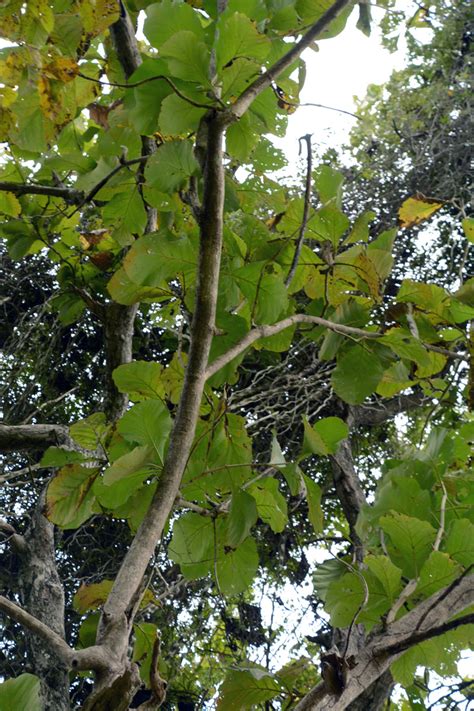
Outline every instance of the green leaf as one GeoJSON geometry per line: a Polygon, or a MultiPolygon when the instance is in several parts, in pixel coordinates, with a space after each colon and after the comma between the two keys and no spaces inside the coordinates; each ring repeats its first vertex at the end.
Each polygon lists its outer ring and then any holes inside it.
{"type": "Polygon", "coordinates": [[[421,343],[407,331],[401,328],[391,328],[383,335],[380,341],[391,348],[399,357],[411,360],[422,366],[429,366],[429,355],[421,343]]]}
{"type": "Polygon", "coordinates": [[[177,135],[192,132],[198,128],[200,120],[205,113],[205,109],[199,108],[192,105],[175,94],[171,94],[163,100],[159,117],[159,123],[160,129],[163,133],[171,135],[177,135]]]}
{"type": "Polygon", "coordinates": [[[347,567],[339,558],[331,558],[318,565],[313,575],[313,583],[315,591],[318,597],[325,601],[330,584],[341,578],[347,571],[347,567]]]}
{"type": "Polygon", "coordinates": [[[194,273],[196,269],[197,257],[195,245],[189,239],[187,235],[178,237],[164,228],[158,232],[146,234],[136,240],[126,256],[124,263],[124,268],[127,275],[132,281],[143,286],[152,287],[163,286],[167,281],[184,275],[187,284],[194,279],[194,273]]]}
{"type": "Polygon", "coordinates": [[[323,456],[336,453],[340,442],[348,436],[349,430],[347,424],[338,417],[328,417],[320,420],[311,426],[305,417],[303,418],[304,430],[304,441],[302,453],[303,456],[311,453],[323,456]]]}
{"type": "Polygon", "coordinates": [[[145,169],[145,177],[149,185],[156,188],[160,191],[166,193],[172,193],[180,189],[184,188],[187,181],[190,177],[197,174],[199,169],[198,165],[193,153],[193,147],[191,142],[186,140],[179,141],[171,141],[164,144],[155,152],[147,162],[145,169]]]}
{"type": "Polygon", "coordinates": [[[279,489],[279,485],[277,480],[273,478],[267,478],[259,481],[249,487],[248,492],[252,495],[256,502],[259,517],[264,521],[269,524],[272,530],[276,533],[283,531],[288,520],[287,511],[287,504],[279,489]]]}
{"type": "Polygon", "coordinates": [[[282,693],[282,687],[270,672],[259,667],[249,665],[247,668],[232,669],[228,672],[220,689],[220,693],[217,705],[217,711],[243,711],[254,708],[282,693]]]}
{"type": "Polygon", "coordinates": [[[186,3],[177,4],[169,0],[163,0],[162,2],[156,3],[147,7],[143,31],[148,40],[154,47],[159,48],[168,40],[177,33],[184,30],[190,31],[200,39],[204,39],[204,33],[198,14],[186,3]]]}
{"type": "MultiPolygon", "coordinates": [[[[209,73],[210,52],[207,46],[204,42],[200,41],[194,32],[184,30],[176,33],[163,44],[160,51],[160,56],[166,59],[172,76],[181,79],[197,83],[206,88],[211,88],[209,73]]],[[[208,98],[204,103],[210,103],[208,98]]],[[[203,95],[203,99],[207,98],[203,95]]]]}
{"type": "Polygon", "coordinates": [[[343,628],[350,625],[365,597],[366,591],[361,577],[353,573],[346,573],[343,577],[331,582],[328,587],[325,598],[325,608],[331,616],[331,626],[343,628]]]}
{"type": "Polygon", "coordinates": [[[153,466],[155,462],[154,450],[148,446],[139,446],[116,459],[104,473],[103,479],[97,479],[94,486],[94,493],[101,505],[114,511],[124,504],[143,484],[153,473],[157,474],[157,469],[153,466]]]}
{"type": "Polygon", "coordinates": [[[21,206],[17,198],[13,193],[9,192],[5,192],[1,191],[0,194],[0,212],[9,216],[16,217],[20,214],[21,210],[21,206]]]}
{"type": "Polygon", "coordinates": [[[165,447],[172,424],[172,421],[168,409],[161,400],[150,399],[135,405],[123,415],[118,424],[117,429],[120,434],[127,440],[135,443],[153,448],[157,453],[162,463],[163,461],[165,447]]]}
{"type": "Polygon", "coordinates": [[[342,185],[344,181],[344,177],[342,173],[334,169],[328,165],[321,165],[314,173],[315,185],[321,202],[324,206],[327,202],[332,202],[338,209],[341,207],[342,185]]]}
{"type": "Polygon", "coordinates": [[[472,564],[474,557],[474,524],[467,519],[460,519],[453,522],[449,531],[445,544],[445,548],[452,558],[466,567],[472,564]]]}
{"type": "Polygon", "coordinates": [[[256,575],[258,569],[259,559],[256,544],[254,538],[248,537],[244,542],[235,549],[226,549],[221,553],[217,559],[215,572],[219,588],[223,595],[228,596],[235,595],[245,591],[250,586],[256,575]]]}
{"type": "Polygon", "coordinates": [[[123,193],[116,194],[107,204],[103,210],[104,224],[113,224],[119,229],[129,234],[142,233],[146,225],[147,217],[143,201],[136,185],[133,189],[123,193]]]}
{"type": "Polygon", "coordinates": [[[332,385],[336,393],[345,401],[353,405],[362,403],[368,395],[374,392],[384,373],[384,366],[376,354],[359,345],[354,345],[338,359],[337,365],[331,376],[332,385]]]}
{"type": "Polygon", "coordinates": [[[230,156],[241,162],[245,162],[249,157],[259,141],[260,137],[253,127],[248,114],[244,114],[238,122],[235,122],[228,128],[226,136],[226,149],[230,156]]]}
{"type": "Polygon", "coordinates": [[[369,5],[364,2],[359,2],[359,18],[356,25],[357,29],[361,30],[368,38],[371,33],[371,9],[369,5]]]}
{"type": "Polygon", "coordinates": [[[448,554],[438,551],[432,551],[421,569],[418,584],[415,593],[416,596],[428,597],[442,588],[447,586],[462,573],[462,567],[454,561],[448,554]]]}
{"type": "Polygon", "coordinates": [[[323,513],[321,503],[322,492],[321,487],[308,476],[304,476],[304,479],[306,491],[306,495],[308,506],[308,517],[316,533],[321,533],[323,530],[323,513]]]}
{"type": "Polygon", "coordinates": [[[154,362],[136,361],[118,366],[113,372],[112,377],[117,388],[120,392],[129,393],[134,400],[137,395],[149,398],[163,398],[165,393],[162,381],[162,366],[154,362]]]}
{"type": "Polygon", "coordinates": [[[284,282],[282,271],[277,264],[270,265],[265,262],[254,262],[234,271],[233,275],[240,289],[250,303],[254,322],[258,324],[275,322],[288,307],[288,294],[284,282]]]}
{"type": "Polygon", "coordinates": [[[0,684],[0,708],[4,711],[18,711],[22,710],[35,711],[42,711],[43,707],[40,696],[40,681],[38,677],[28,673],[24,673],[15,678],[9,679],[0,684]]]}
{"type": "Polygon", "coordinates": [[[346,241],[349,244],[357,242],[367,243],[369,236],[369,224],[376,218],[376,213],[372,211],[366,211],[357,217],[354,223],[350,233],[346,241]]]}
{"type": "Polygon", "coordinates": [[[109,427],[106,423],[105,413],[98,412],[92,415],[71,425],[69,429],[69,433],[73,440],[83,448],[91,450],[95,450],[99,445],[103,444],[104,439],[108,432],[109,427]]]}
{"type": "Polygon", "coordinates": [[[253,58],[259,60],[263,60],[269,53],[271,44],[268,37],[258,32],[256,25],[245,15],[239,12],[236,12],[232,14],[226,13],[219,19],[216,47],[217,65],[219,69],[223,67],[233,60],[240,58],[253,58]]]}
{"type": "Polygon", "coordinates": [[[45,451],[40,461],[40,465],[45,468],[54,467],[61,467],[65,465],[83,461],[84,459],[83,455],[77,451],[64,449],[59,447],[52,446],[45,451]]]}
{"type": "Polygon", "coordinates": [[[190,580],[205,576],[213,567],[215,558],[214,547],[214,523],[212,519],[191,512],[183,515],[174,524],[172,538],[168,548],[168,553],[171,559],[180,565],[183,575],[190,580]]]}
{"type": "Polygon", "coordinates": [[[258,517],[258,513],[256,503],[254,497],[249,494],[246,491],[242,490],[233,494],[230,507],[229,515],[227,519],[226,544],[232,548],[236,548],[246,539],[249,534],[251,529],[256,522],[258,517]]]}
{"type": "Polygon", "coordinates": [[[436,530],[427,522],[395,512],[391,515],[381,517],[380,526],[390,539],[386,542],[388,552],[393,563],[402,569],[405,575],[410,578],[416,578],[429,555],[436,536],[436,530]]]}
{"type": "Polygon", "coordinates": [[[334,247],[338,246],[340,239],[351,223],[348,219],[336,206],[328,205],[319,209],[311,220],[309,226],[311,231],[320,241],[329,240],[334,247]]]}
{"type": "Polygon", "coordinates": [[[369,555],[363,560],[370,571],[380,582],[387,596],[391,602],[394,602],[401,590],[401,577],[402,573],[401,569],[394,565],[390,559],[386,556],[380,555],[369,555]]]}
{"type": "Polygon", "coordinates": [[[94,510],[95,498],[92,487],[98,475],[98,469],[94,469],[83,467],[77,464],[70,464],[62,468],[49,483],[46,496],[46,516],[53,523],[65,529],[72,529],[77,528],[91,516],[94,510]]]}

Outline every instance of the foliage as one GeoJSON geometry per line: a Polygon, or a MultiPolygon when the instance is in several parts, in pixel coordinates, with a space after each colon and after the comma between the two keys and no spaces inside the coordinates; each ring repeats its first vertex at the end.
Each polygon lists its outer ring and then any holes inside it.
{"type": "MultiPolygon", "coordinates": [[[[157,706],[160,675],[169,680],[165,708],[293,708],[321,678],[318,663],[335,644],[344,662],[412,613],[438,592],[442,599],[468,575],[473,562],[472,445],[474,440],[472,351],[473,281],[468,268],[472,230],[461,179],[465,172],[462,145],[467,107],[465,44],[468,11],[437,1],[429,18],[409,17],[408,36],[413,62],[383,89],[373,87],[359,108],[360,124],[351,136],[355,166],[349,170],[326,157],[308,176],[313,191],[307,198],[276,180],[273,171],[287,164],[270,137],[283,135],[305,79],[304,60],[298,55],[245,105],[245,96],[297,46],[298,38],[335,8],[333,1],[126,2],[63,0],[26,3],[10,0],[0,11],[0,31],[10,44],[1,50],[0,131],[4,146],[0,172],[2,267],[9,288],[2,302],[6,399],[4,412],[6,462],[2,506],[12,519],[1,526],[13,543],[5,551],[5,592],[35,615],[22,583],[29,569],[14,541],[34,535],[25,512],[38,508],[58,530],[56,561],[66,591],[66,641],[79,655],[100,644],[123,576],[137,588],[147,567],[142,598],[128,600],[131,652],[126,671],[139,671],[145,697],[157,706]],[[410,237],[435,214],[441,247],[448,224],[463,254],[456,284],[441,276],[429,254],[420,266],[410,253],[410,237]],[[64,439],[25,446],[15,425],[24,425],[31,436],[45,423],[67,427],[64,439]],[[444,35],[457,38],[461,47],[418,45],[415,29],[430,19],[434,44],[444,35]],[[148,528],[152,563],[129,569],[131,544],[140,546],[148,528]],[[119,34],[144,11],[143,40],[119,34]],[[221,160],[214,135],[227,122],[225,153],[221,160]],[[149,522],[155,504],[165,513],[161,530],[149,522]],[[222,248],[213,246],[223,214],[222,248]],[[219,287],[211,280],[221,258],[219,287]],[[394,102],[401,85],[409,88],[394,102]]],[[[450,677],[473,629],[463,621],[441,634],[429,629],[395,654],[384,696],[390,696],[392,679],[403,686],[409,699],[428,699],[428,684],[414,684],[418,666],[450,677]]],[[[38,706],[39,685],[7,640],[2,651],[4,676],[16,676],[0,685],[5,704],[38,706]]],[[[342,32],[355,3],[344,3],[315,39],[323,42],[342,32]]],[[[71,680],[71,701],[82,705],[92,690],[86,662],[71,680]]],[[[36,630],[15,615],[5,626],[8,640],[36,630]]],[[[48,698],[48,683],[27,647],[25,654],[41,681],[42,701],[48,698]]],[[[370,9],[361,2],[358,28],[370,34],[370,9]]],[[[386,36],[390,35],[391,2],[382,2],[386,36]]]]}

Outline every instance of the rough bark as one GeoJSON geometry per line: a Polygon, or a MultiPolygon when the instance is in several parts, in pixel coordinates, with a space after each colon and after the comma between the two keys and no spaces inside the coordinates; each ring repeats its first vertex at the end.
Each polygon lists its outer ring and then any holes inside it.
{"type": "Polygon", "coordinates": [[[399,620],[393,623],[385,630],[378,630],[370,636],[365,647],[357,655],[354,667],[348,671],[345,687],[340,695],[330,694],[323,682],[314,687],[295,707],[295,711],[344,711],[390,669],[390,665],[406,650],[423,641],[440,635],[463,624],[471,624],[474,620],[474,613],[457,619],[452,619],[472,604],[474,593],[474,575],[465,575],[421,603],[399,620]]]}
{"type": "MultiPolygon", "coordinates": [[[[54,527],[43,515],[44,495],[42,495],[33,513],[29,527],[24,537],[26,546],[20,558],[19,586],[21,603],[28,611],[61,637],[65,638],[64,619],[64,590],[56,568],[55,557],[54,527]]],[[[27,634],[26,641],[32,671],[41,679],[41,694],[45,711],[69,711],[69,676],[67,666],[52,650],[48,642],[34,634],[27,634]]]]}
{"type": "Polygon", "coordinates": [[[349,524],[350,536],[354,549],[355,557],[358,563],[362,562],[363,556],[363,546],[355,528],[359,513],[362,506],[366,501],[365,496],[361,487],[354,465],[350,441],[346,438],[340,445],[336,453],[331,459],[334,485],[345,516],[349,524]]]}
{"type": "MultiPolygon", "coordinates": [[[[133,353],[132,345],[134,326],[138,305],[126,306],[112,302],[106,305],[104,317],[104,335],[106,359],[106,376],[104,410],[109,421],[115,421],[120,418],[127,408],[129,400],[127,395],[118,391],[112,377],[113,370],[120,365],[131,362],[133,353]]],[[[115,52],[127,79],[132,75],[142,62],[135,35],[135,31],[128,15],[124,9],[121,18],[110,27],[110,33],[115,52]]],[[[146,232],[156,231],[157,223],[157,212],[155,208],[147,207],[147,219],[146,232]]],[[[154,140],[148,137],[142,137],[142,158],[149,156],[156,150],[156,144],[154,140]]]]}
{"type": "Polygon", "coordinates": [[[71,446],[71,441],[67,427],[59,425],[40,424],[28,425],[8,425],[0,424],[0,452],[43,450],[50,446],[71,446]]]}
{"type": "Polygon", "coordinates": [[[384,708],[394,686],[394,680],[389,669],[383,674],[357,698],[347,706],[347,711],[382,711],[384,708]]]}

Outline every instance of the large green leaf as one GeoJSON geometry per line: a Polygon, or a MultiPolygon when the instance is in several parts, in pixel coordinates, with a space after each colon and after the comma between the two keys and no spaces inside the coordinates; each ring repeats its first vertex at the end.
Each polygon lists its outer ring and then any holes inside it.
{"type": "Polygon", "coordinates": [[[384,373],[384,365],[376,354],[361,345],[354,345],[340,357],[331,377],[332,384],[335,391],[342,399],[350,404],[361,404],[367,396],[374,392],[384,373]]]}
{"type": "Polygon", "coordinates": [[[50,521],[65,529],[72,529],[77,528],[92,515],[96,501],[93,491],[93,485],[98,475],[98,469],[84,467],[78,464],[71,464],[62,468],[51,481],[48,487],[46,497],[46,515],[50,521]]]}
{"type": "Polygon", "coordinates": [[[196,107],[174,94],[172,94],[163,100],[159,120],[160,129],[163,133],[171,135],[176,135],[188,133],[194,131],[198,128],[200,120],[205,113],[205,109],[196,107]]]}
{"type": "MultiPolygon", "coordinates": [[[[183,30],[176,33],[165,42],[162,46],[160,52],[161,57],[166,59],[172,76],[186,81],[195,82],[204,87],[211,88],[209,73],[210,54],[209,49],[205,43],[199,40],[196,34],[191,31],[183,30]]],[[[203,101],[207,97],[203,95],[203,101]]],[[[206,103],[210,103],[208,99],[206,103]]]]}
{"type": "Polygon", "coordinates": [[[136,240],[126,257],[124,261],[124,268],[127,275],[132,281],[143,286],[152,287],[163,286],[166,281],[183,276],[188,284],[194,277],[197,258],[195,247],[187,235],[178,237],[163,227],[159,232],[146,234],[136,240]]]}
{"type": "Polygon", "coordinates": [[[474,557],[474,524],[467,519],[460,519],[453,522],[447,536],[445,546],[446,550],[452,558],[466,567],[472,564],[474,557]]]}
{"type": "Polygon", "coordinates": [[[180,565],[183,575],[188,579],[196,579],[204,576],[213,568],[216,555],[215,548],[214,521],[209,517],[205,517],[191,512],[183,515],[174,523],[172,538],[168,548],[168,552],[171,559],[180,565]]]}
{"type": "Polygon", "coordinates": [[[43,707],[40,696],[40,681],[38,677],[28,673],[24,673],[15,678],[9,679],[0,684],[0,708],[4,711],[42,711],[43,707]]]}
{"type": "Polygon", "coordinates": [[[172,193],[183,188],[190,177],[198,173],[198,165],[193,153],[192,142],[185,140],[175,140],[163,144],[152,156],[147,162],[145,170],[145,177],[149,185],[156,188],[160,191],[166,193],[172,193]]]}
{"type": "Polygon", "coordinates": [[[158,472],[155,465],[156,455],[152,446],[139,446],[117,458],[105,472],[101,479],[97,479],[94,485],[94,492],[100,504],[106,508],[114,511],[127,502],[130,498],[142,485],[146,479],[158,472]]]}
{"type": "Polygon", "coordinates": [[[163,461],[165,447],[172,423],[168,408],[165,405],[161,400],[150,399],[135,405],[123,415],[117,426],[118,432],[126,439],[141,445],[145,445],[154,448],[161,461],[163,461]]]}
{"type": "Polygon", "coordinates": [[[220,19],[218,23],[218,30],[216,48],[217,65],[219,69],[223,67],[233,60],[240,58],[253,58],[257,60],[263,60],[269,52],[270,48],[270,41],[268,37],[258,32],[256,25],[245,15],[239,12],[232,13],[234,14],[225,13],[220,19]]]}
{"type": "Polygon", "coordinates": [[[216,561],[215,572],[219,588],[223,595],[229,596],[238,594],[244,591],[250,586],[256,575],[259,563],[259,558],[255,541],[252,537],[249,537],[235,549],[224,549],[220,554],[216,561]]]}
{"type": "Polygon", "coordinates": [[[388,552],[393,563],[402,569],[406,576],[410,578],[416,578],[430,553],[436,536],[436,530],[427,522],[395,512],[391,515],[381,517],[380,524],[385,534],[389,537],[386,543],[388,552]]]}
{"type": "Polygon", "coordinates": [[[154,362],[138,361],[134,361],[117,367],[114,371],[112,377],[117,388],[120,392],[129,393],[133,398],[137,395],[149,398],[159,398],[164,397],[165,393],[162,381],[162,366],[154,362]]]}
{"type": "Polygon", "coordinates": [[[348,436],[349,429],[346,423],[338,417],[328,417],[320,420],[311,426],[306,418],[303,419],[304,429],[304,441],[302,455],[304,456],[311,453],[323,456],[336,453],[339,443],[348,436]]]}
{"type": "Polygon", "coordinates": [[[432,551],[422,567],[420,572],[419,579],[415,594],[424,598],[428,597],[442,588],[447,586],[457,577],[461,574],[462,570],[461,566],[454,561],[448,554],[438,551],[432,551]]]}
{"type": "Polygon", "coordinates": [[[152,4],[147,7],[145,20],[143,30],[145,35],[149,41],[154,47],[159,48],[169,39],[174,36],[177,32],[185,30],[194,33],[198,38],[203,39],[204,35],[203,28],[199,18],[199,14],[195,12],[191,6],[185,3],[178,4],[169,0],[164,0],[161,2],[152,4]]]}
{"type": "Polygon", "coordinates": [[[331,582],[328,587],[325,598],[325,608],[329,613],[331,617],[331,624],[335,627],[348,627],[355,617],[357,612],[364,600],[366,592],[364,584],[360,576],[353,573],[346,573],[343,577],[331,582]]]}
{"type": "Polygon", "coordinates": [[[255,323],[271,323],[277,320],[288,307],[288,294],[284,282],[284,276],[278,265],[261,262],[254,262],[236,270],[233,275],[241,291],[248,300],[252,315],[255,323]]]}
{"type": "Polygon", "coordinates": [[[279,695],[283,689],[270,671],[249,664],[246,668],[242,666],[238,669],[230,669],[221,687],[217,707],[218,711],[244,711],[254,708],[279,695]]]}
{"type": "Polygon", "coordinates": [[[308,517],[316,533],[321,533],[323,530],[323,513],[321,505],[322,490],[320,486],[309,477],[305,475],[304,480],[306,492],[306,497],[308,505],[308,517]]]}
{"type": "Polygon", "coordinates": [[[258,517],[258,513],[255,498],[243,490],[235,493],[232,497],[229,515],[227,521],[226,544],[232,548],[236,548],[246,539],[249,534],[251,529],[256,522],[258,517]]]}
{"type": "Polygon", "coordinates": [[[269,524],[272,530],[277,533],[283,531],[288,519],[287,512],[287,504],[279,489],[278,480],[271,478],[267,478],[254,483],[248,490],[256,501],[259,517],[264,521],[269,524]]]}
{"type": "Polygon", "coordinates": [[[71,425],[69,429],[69,434],[75,442],[85,449],[94,450],[103,443],[110,427],[106,423],[105,414],[99,412],[92,415],[71,425]]]}

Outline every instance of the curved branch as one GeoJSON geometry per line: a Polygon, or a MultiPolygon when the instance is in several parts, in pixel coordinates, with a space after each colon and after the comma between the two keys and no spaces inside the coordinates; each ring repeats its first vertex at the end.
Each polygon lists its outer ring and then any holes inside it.
{"type": "MultiPolygon", "coordinates": [[[[206,371],[206,378],[210,377],[240,354],[256,341],[276,334],[285,329],[298,323],[304,323],[324,327],[336,333],[358,339],[378,339],[384,337],[383,333],[375,331],[369,331],[333,322],[320,317],[303,314],[295,314],[274,324],[257,326],[252,329],[239,341],[226,352],[214,360],[208,367],[206,371]]],[[[468,358],[468,354],[456,352],[429,344],[423,343],[424,348],[430,351],[437,352],[454,359],[461,360],[468,358]]]]}
{"type": "Polygon", "coordinates": [[[329,8],[294,46],[282,57],[266,71],[257,78],[239,97],[230,108],[230,112],[234,119],[239,119],[249,107],[256,97],[273,83],[278,76],[295,62],[306,48],[310,46],[320,33],[324,31],[340,12],[352,3],[352,0],[336,0],[333,5],[329,8]]]}
{"type": "Polygon", "coordinates": [[[46,641],[49,647],[64,663],[67,667],[71,667],[74,650],[55,632],[49,627],[15,603],[3,596],[0,596],[0,609],[7,615],[28,630],[46,641]]]}
{"type": "Polygon", "coordinates": [[[305,193],[304,200],[303,215],[295,250],[290,268],[287,276],[285,280],[285,286],[288,287],[292,280],[298,264],[299,258],[303,244],[304,237],[308,220],[311,203],[312,173],[312,157],[311,134],[307,134],[299,139],[300,143],[300,152],[301,150],[301,141],[305,140],[307,148],[307,166],[305,186],[305,193]]]}

